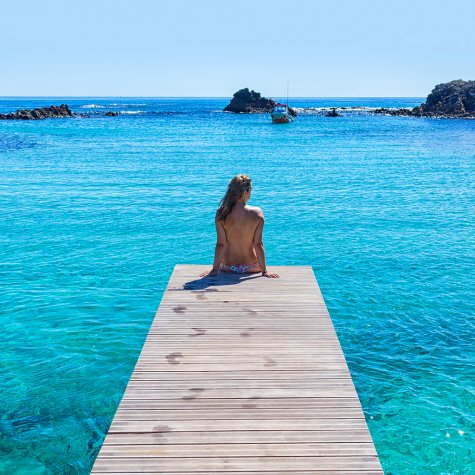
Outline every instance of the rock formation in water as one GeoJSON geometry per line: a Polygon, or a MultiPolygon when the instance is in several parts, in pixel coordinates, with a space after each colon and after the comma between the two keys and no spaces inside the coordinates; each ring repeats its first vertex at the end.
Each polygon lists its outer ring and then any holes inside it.
{"type": "MultiPolygon", "coordinates": [[[[228,105],[223,110],[227,112],[240,113],[268,113],[272,112],[276,104],[276,103],[273,99],[262,97],[260,93],[253,90],[249,90],[247,87],[236,92],[228,105]]],[[[289,107],[288,110],[290,115],[297,116],[296,110],[289,107]]]]}
{"type": "Polygon", "coordinates": [[[74,115],[66,104],[63,104],[59,106],[55,106],[40,108],[22,110],[18,110],[14,113],[0,114],[0,120],[36,120],[50,118],[58,118],[73,117],[74,115]]]}
{"type": "Polygon", "coordinates": [[[240,113],[259,113],[272,112],[275,105],[275,100],[262,97],[260,93],[253,90],[250,91],[247,87],[236,92],[228,105],[223,110],[227,112],[240,113]]]}
{"type": "Polygon", "coordinates": [[[288,107],[289,114],[294,117],[298,116],[297,115],[297,111],[294,109],[290,107],[288,107]]]}
{"type": "Polygon", "coordinates": [[[437,85],[427,97],[426,102],[412,109],[388,109],[384,108],[376,109],[373,113],[382,114],[404,116],[429,117],[448,118],[475,118],[475,81],[454,80],[450,82],[437,85]]]}
{"type": "Polygon", "coordinates": [[[336,111],[336,108],[333,108],[324,115],[327,117],[339,117],[342,115],[336,111]]]}

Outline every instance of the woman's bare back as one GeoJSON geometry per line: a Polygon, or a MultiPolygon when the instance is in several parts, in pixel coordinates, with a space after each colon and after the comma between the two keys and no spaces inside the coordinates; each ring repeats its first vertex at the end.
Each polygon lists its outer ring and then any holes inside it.
{"type": "Polygon", "coordinates": [[[223,263],[227,265],[241,265],[250,264],[256,262],[257,258],[254,246],[255,244],[256,232],[263,221],[263,214],[261,208],[245,205],[238,203],[227,217],[223,225],[226,235],[227,245],[223,260],[223,263]]]}

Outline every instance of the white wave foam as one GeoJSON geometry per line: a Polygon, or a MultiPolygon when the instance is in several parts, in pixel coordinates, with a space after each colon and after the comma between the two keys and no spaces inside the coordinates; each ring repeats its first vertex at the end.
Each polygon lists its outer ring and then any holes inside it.
{"type": "Polygon", "coordinates": [[[80,107],[81,108],[89,109],[100,108],[104,108],[104,106],[95,104],[87,104],[80,107]]]}
{"type": "Polygon", "coordinates": [[[108,106],[118,107],[119,106],[144,106],[147,104],[143,103],[111,103],[113,104],[108,104],[108,106]]]}
{"type": "Polygon", "coordinates": [[[325,107],[298,107],[294,108],[299,115],[325,115],[329,112],[335,109],[335,111],[343,115],[367,115],[372,113],[380,107],[360,106],[327,106],[325,107]]]}
{"type": "Polygon", "coordinates": [[[120,114],[125,114],[132,115],[145,113],[145,111],[140,111],[141,110],[137,111],[119,111],[120,114]]]}
{"type": "Polygon", "coordinates": [[[369,111],[377,109],[377,107],[361,106],[325,106],[323,107],[294,107],[295,110],[304,112],[307,111],[326,111],[334,109],[338,111],[346,111],[344,110],[353,111],[369,111]]]}

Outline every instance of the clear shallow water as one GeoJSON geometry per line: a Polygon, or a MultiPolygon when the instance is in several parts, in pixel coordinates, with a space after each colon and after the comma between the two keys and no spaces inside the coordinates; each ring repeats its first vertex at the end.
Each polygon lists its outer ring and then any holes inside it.
{"type": "MultiPolygon", "coordinates": [[[[265,241],[269,264],[312,264],[340,339],[384,469],[389,474],[475,474],[474,436],[475,424],[474,308],[475,296],[475,121],[350,115],[334,119],[304,113],[290,126],[273,126],[266,115],[235,115],[219,113],[227,99],[86,99],[0,100],[0,112],[66,101],[76,112],[111,110],[138,112],[113,118],[88,118],[30,122],[0,121],[0,315],[3,334],[0,361],[0,473],[37,474],[88,474],[122,395],[174,263],[211,263],[214,240],[213,215],[230,177],[242,171],[251,174],[254,184],[252,203],[263,207],[266,214],[265,241]]],[[[422,99],[337,99],[295,99],[291,104],[300,107],[350,106],[395,107],[418,105],[422,99]]]]}

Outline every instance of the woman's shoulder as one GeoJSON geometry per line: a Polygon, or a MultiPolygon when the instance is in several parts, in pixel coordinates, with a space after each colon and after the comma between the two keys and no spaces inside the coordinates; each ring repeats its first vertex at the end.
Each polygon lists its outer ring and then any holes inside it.
{"type": "Polygon", "coordinates": [[[260,207],[247,205],[246,204],[246,208],[249,212],[250,213],[257,218],[263,218],[264,216],[263,211],[260,207]]]}

